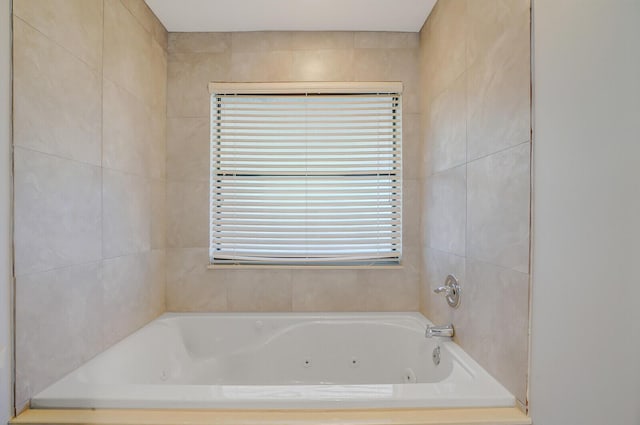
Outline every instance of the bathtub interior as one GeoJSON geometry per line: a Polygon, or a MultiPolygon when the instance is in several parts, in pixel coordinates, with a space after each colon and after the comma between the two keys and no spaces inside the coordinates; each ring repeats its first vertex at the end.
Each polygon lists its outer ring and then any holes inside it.
{"type": "Polygon", "coordinates": [[[267,318],[260,316],[228,317],[233,315],[219,316],[212,320],[211,316],[191,315],[165,315],[95,359],[92,367],[82,367],[76,371],[79,382],[102,384],[207,385],[236,385],[391,384],[440,382],[452,373],[453,359],[446,347],[434,340],[427,340],[419,335],[423,330],[422,324],[410,318],[402,317],[384,321],[367,319],[325,319],[320,316],[267,318]],[[432,360],[433,350],[440,345],[440,362],[437,366],[432,360]]]}
{"type": "Polygon", "coordinates": [[[167,313],[107,350],[35,396],[30,405],[37,408],[105,407],[110,408],[224,408],[228,407],[259,408],[457,407],[514,406],[515,398],[449,339],[424,338],[424,328],[430,322],[418,313],[264,314],[167,313]],[[432,358],[435,348],[440,352],[438,365],[432,358]]]}

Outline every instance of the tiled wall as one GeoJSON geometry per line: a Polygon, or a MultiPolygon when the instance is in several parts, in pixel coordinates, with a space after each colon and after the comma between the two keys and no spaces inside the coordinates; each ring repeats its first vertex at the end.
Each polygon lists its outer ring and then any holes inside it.
{"type": "Polygon", "coordinates": [[[421,179],[424,189],[423,219],[424,235],[424,269],[421,290],[421,308],[434,322],[455,324],[456,339],[465,350],[522,401],[526,403],[528,334],[530,187],[530,25],[529,0],[440,0],[420,33],[421,112],[424,161],[421,179]],[[456,275],[462,286],[461,305],[455,310],[449,308],[443,296],[433,294],[433,289],[443,284],[447,273],[456,275]]]}
{"type": "Polygon", "coordinates": [[[351,311],[418,310],[421,249],[419,233],[420,192],[418,183],[420,164],[418,77],[418,33],[357,33],[349,32],[313,33],[170,33],[169,40],[168,80],[167,181],[167,308],[171,311],[351,311]],[[405,87],[403,100],[404,194],[404,269],[396,270],[208,270],[209,132],[209,94],[206,85],[211,81],[323,81],[402,81],[405,87]]]}
{"type": "Polygon", "coordinates": [[[142,0],[72,0],[56,1],[14,0],[14,93],[16,336],[16,406],[20,410],[30,396],[164,311],[165,206],[165,150],[167,33],[142,0]]]}

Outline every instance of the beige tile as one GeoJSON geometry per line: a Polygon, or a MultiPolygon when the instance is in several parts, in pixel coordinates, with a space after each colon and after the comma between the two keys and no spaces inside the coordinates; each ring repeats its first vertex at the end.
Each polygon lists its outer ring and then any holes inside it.
{"type": "Polygon", "coordinates": [[[136,19],[141,26],[148,32],[151,33],[153,29],[153,23],[155,16],[151,10],[146,4],[144,0],[121,0],[124,5],[136,19]]]}
{"type": "Polygon", "coordinates": [[[278,51],[291,50],[293,34],[292,32],[280,32],[274,31],[272,32],[235,32],[231,33],[231,47],[234,52],[257,52],[278,51]]]}
{"type": "Polygon", "coordinates": [[[181,182],[167,181],[167,243],[169,248],[207,248],[209,240],[209,182],[181,182]]]}
{"type": "Polygon", "coordinates": [[[433,291],[444,284],[446,277],[450,274],[456,277],[462,289],[461,303],[467,301],[465,294],[466,279],[465,281],[465,258],[457,255],[429,248],[425,248],[424,254],[425,268],[425,273],[424,277],[425,285],[424,289],[428,298],[426,305],[426,311],[427,317],[435,323],[440,324],[446,324],[454,322],[454,316],[455,310],[448,305],[444,296],[435,294],[433,291]]]}
{"type": "Polygon", "coordinates": [[[508,44],[487,54],[476,60],[467,73],[468,99],[468,159],[472,160],[530,140],[530,57],[528,32],[521,31],[518,37],[508,39],[508,44]]]}
{"type": "Polygon", "coordinates": [[[166,163],[167,113],[167,53],[158,43],[154,41],[151,46],[151,58],[152,62],[151,77],[151,81],[152,93],[150,99],[151,104],[149,105],[151,116],[150,134],[151,134],[150,170],[148,175],[155,178],[164,178],[166,175],[166,163]]]}
{"type": "Polygon", "coordinates": [[[472,65],[476,60],[493,55],[500,50],[506,51],[510,50],[528,48],[521,44],[527,38],[530,31],[530,18],[529,14],[530,0],[483,0],[481,1],[468,1],[467,6],[467,49],[466,53],[468,66],[472,65]]]}
{"type": "Polygon", "coordinates": [[[354,76],[353,73],[353,63],[354,57],[353,50],[300,50],[292,52],[292,77],[294,81],[352,81],[354,76]]]}
{"type": "Polygon", "coordinates": [[[426,183],[426,193],[424,203],[424,217],[428,247],[463,256],[465,255],[466,190],[466,166],[461,166],[432,175],[426,183]]]}
{"type": "Polygon", "coordinates": [[[16,405],[23,405],[31,397],[86,361],[104,348],[101,330],[105,312],[102,305],[103,293],[100,263],[95,262],[77,266],[67,267],[45,272],[17,276],[16,284],[16,405]]]}
{"type": "Polygon", "coordinates": [[[102,200],[103,204],[103,258],[109,258],[142,252],[150,250],[151,212],[151,190],[149,181],[145,178],[112,170],[103,169],[103,178],[102,200]]]}
{"type": "Polygon", "coordinates": [[[402,126],[402,157],[403,178],[408,179],[419,179],[422,175],[422,159],[421,161],[423,147],[420,138],[420,115],[404,112],[402,126]]]}
{"type": "Polygon", "coordinates": [[[151,181],[151,249],[162,249],[166,247],[166,232],[167,222],[166,215],[167,211],[166,194],[166,184],[165,180],[155,179],[151,181]]]}
{"type": "Polygon", "coordinates": [[[291,45],[291,49],[296,50],[310,50],[314,51],[326,49],[336,50],[339,49],[353,49],[354,45],[354,32],[318,31],[302,31],[292,33],[291,45]]]}
{"type": "Polygon", "coordinates": [[[467,218],[467,256],[483,261],[509,268],[525,273],[529,271],[530,177],[530,144],[526,143],[504,151],[469,163],[467,170],[467,218]]]}
{"type": "Polygon", "coordinates": [[[403,83],[404,87],[403,94],[403,112],[413,114],[420,114],[420,98],[421,100],[420,91],[420,84],[418,80],[414,81],[408,81],[403,83]]]}
{"type": "Polygon", "coordinates": [[[216,273],[207,269],[209,261],[207,248],[188,248],[186,249],[167,249],[167,284],[166,288],[167,298],[167,310],[172,312],[185,311],[227,311],[227,287],[224,279],[215,278],[216,273]]]}
{"type": "Polygon", "coordinates": [[[169,179],[209,182],[210,174],[210,123],[209,118],[169,118],[167,134],[167,175],[169,179]]]}
{"type": "Polygon", "coordinates": [[[150,113],[143,103],[126,90],[105,79],[103,87],[103,167],[142,176],[148,176],[150,168],[150,152],[152,140],[149,132],[151,120],[150,113]]]}
{"type": "Polygon", "coordinates": [[[147,251],[139,254],[127,255],[109,259],[103,261],[103,273],[104,307],[109,315],[103,324],[103,332],[106,344],[110,345],[118,341],[144,325],[158,315],[155,307],[150,302],[150,290],[152,286],[151,253],[147,251]]]}
{"type": "Polygon", "coordinates": [[[154,250],[143,253],[124,256],[103,261],[105,294],[105,308],[109,315],[108,319],[102,323],[104,330],[105,345],[109,346],[127,336],[157,317],[166,311],[165,280],[165,250],[154,250]]]}
{"type": "Polygon", "coordinates": [[[418,49],[355,49],[354,54],[354,81],[398,81],[402,82],[404,87],[403,96],[403,113],[419,113],[419,88],[418,55],[418,49]]]}
{"type": "Polygon", "coordinates": [[[149,77],[151,70],[151,35],[147,33],[125,6],[118,0],[104,0],[104,77],[126,89],[147,105],[151,94],[151,81],[149,77]]]}
{"type": "Polygon", "coordinates": [[[227,290],[228,304],[229,311],[240,312],[254,311],[271,312],[291,311],[292,299],[292,270],[236,270],[224,273],[227,290]]]}
{"type": "Polygon", "coordinates": [[[466,32],[467,24],[465,18],[466,14],[467,0],[449,0],[436,3],[423,29],[424,66],[422,70],[424,77],[423,95],[429,98],[435,97],[446,88],[462,74],[466,68],[466,32]]]}
{"type": "Polygon", "coordinates": [[[399,269],[370,269],[357,271],[359,284],[360,296],[364,299],[365,311],[417,311],[419,307],[419,291],[421,246],[404,246],[403,251],[403,267],[399,269]]]}
{"type": "Polygon", "coordinates": [[[242,82],[246,81],[251,82],[271,81],[275,82],[282,81],[292,81],[293,77],[293,54],[290,50],[284,51],[260,51],[254,52],[236,51],[234,48],[231,57],[231,62],[230,77],[232,81],[237,81],[242,82]]]}
{"type": "Polygon", "coordinates": [[[168,50],[168,41],[169,33],[159,19],[155,15],[152,24],[152,29],[151,34],[153,38],[164,50],[168,50]]]}
{"type": "Polygon", "coordinates": [[[381,270],[367,270],[365,271],[358,271],[362,289],[361,297],[365,300],[365,311],[387,311],[396,312],[417,311],[419,307],[418,275],[414,275],[412,279],[408,278],[403,271],[381,270]]]}
{"type": "Polygon", "coordinates": [[[354,55],[354,61],[355,77],[356,81],[401,81],[405,83],[418,83],[418,49],[356,49],[354,55]]]}
{"type": "Polygon", "coordinates": [[[473,260],[467,260],[466,269],[466,283],[461,304],[455,313],[456,339],[467,352],[521,401],[526,401],[528,334],[528,310],[529,276],[525,274],[473,260]]]}
{"type": "Polygon", "coordinates": [[[415,180],[403,179],[402,222],[402,235],[403,245],[409,247],[420,247],[422,243],[420,230],[421,225],[422,207],[423,203],[421,198],[422,194],[421,185],[421,181],[415,180]]]}
{"type": "Polygon", "coordinates": [[[159,116],[155,113],[151,118],[149,132],[151,136],[151,143],[149,155],[149,164],[150,164],[148,176],[152,178],[166,178],[167,148],[167,120],[165,116],[159,116]]]}
{"type": "Polygon", "coordinates": [[[466,163],[467,137],[466,112],[466,79],[463,73],[453,84],[434,99],[428,109],[429,113],[426,118],[427,126],[425,137],[429,152],[427,169],[434,173],[466,163]]]}
{"type": "Polygon", "coordinates": [[[293,311],[366,311],[366,305],[365,300],[362,296],[362,285],[358,279],[357,270],[300,270],[293,274],[292,305],[293,311]]]}
{"type": "Polygon", "coordinates": [[[417,48],[419,45],[419,36],[417,33],[405,32],[354,32],[355,48],[417,48]]]}
{"type": "Polygon", "coordinates": [[[101,81],[98,73],[44,36],[24,23],[19,19],[15,19],[14,28],[14,145],[96,165],[101,165],[101,81]]]}
{"type": "Polygon", "coordinates": [[[184,32],[186,33],[172,32],[169,35],[169,40],[168,49],[170,53],[221,53],[231,49],[231,33],[184,32]]]}
{"type": "Polygon", "coordinates": [[[102,63],[102,27],[103,23],[102,6],[102,0],[14,0],[13,5],[13,13],[56,43],[64,48],[95,70],[100,70],[102,63]]]}
{"type": "Polygon", "coordinates": [[[101,198],[100,193],[101,181],[100,168],[16,147],[14,154],[15,178],[14,184],[15,196],[15,271],[17,275],[41,271],[97,260],[101,257],[101,198]]]}
{"type": "Polygon", "coordinates": [[[151,96],[147,105],[154,115],[166,118],[167,88],[167,69],[168,57],[167,52],[155,41],[151,43],[151,67],[150,72],[151,96]]]}
{"type": "Polygon", "coordinates": [[[149,306],[150,311],[153,317],[156,317],[162,314],[166,311],[166,264],[167,258],[165,249],[155,249],[151,251],[151,281],[147,288],[148,296],[146,302],[149,306]]]}
{"type": "Polygon", "coordinates": [[[167,111],[167,117],[208,117],[210,108],[210,97],[208,89],[209,82],[216,81],[229,81],[231,76],[230,69],[231,54],[227,53],[174,53],[169,55],[168,68],[167,111]]]}

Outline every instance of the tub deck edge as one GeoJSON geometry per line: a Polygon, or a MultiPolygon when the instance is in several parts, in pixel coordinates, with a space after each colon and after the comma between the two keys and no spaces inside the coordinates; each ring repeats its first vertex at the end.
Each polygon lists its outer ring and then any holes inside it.
{"type": "Polygon", "coordinates": [[[124,425],[202,425],[206,424],[227,425],[527,425],[531,424],[531,419],[515,406],[503,408],[456,408],[396,409],[338,410],[206,410],[120,409],[28,409],[10,421],[10,424],[53,425],[65,424],[124,425]]]}

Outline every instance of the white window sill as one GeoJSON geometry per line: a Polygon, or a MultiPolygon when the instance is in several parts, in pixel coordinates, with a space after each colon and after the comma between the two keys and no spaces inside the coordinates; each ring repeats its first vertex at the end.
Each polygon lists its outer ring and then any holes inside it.
{"type": "Polygon", "coordinates": [[[404,268],[403,264],[393,265],[346,265],[342,266],[332,265],[262,265],[240,264],[236,265],[230,264],[218,264],[216,265],[208,264],[206,269],[213,270],[229,270],[233,269],[238,270],[263,269],[290,270],[300,269],[305,270],[348,270],[352,269],[359,270],[399,270],[404,268]]]}

